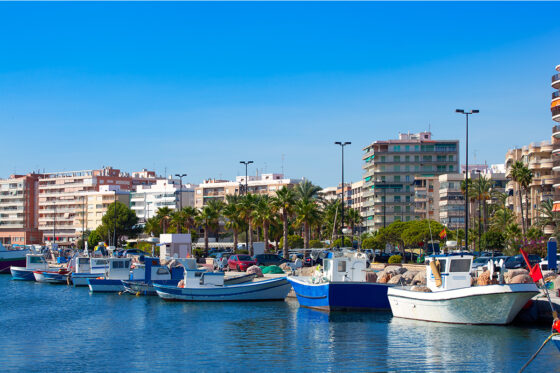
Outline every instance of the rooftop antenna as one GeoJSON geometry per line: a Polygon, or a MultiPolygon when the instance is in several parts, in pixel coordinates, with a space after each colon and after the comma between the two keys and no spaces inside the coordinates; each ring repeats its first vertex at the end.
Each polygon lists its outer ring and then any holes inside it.
{"type": "Polygon", "coordinates": [[[164,178],[167,179],[167,168],[165,165],[164,170],[164,178]]]}
{"type": "Polygon", "coordinates": [[[282,154],[281,157],[282,162],[281,163],[281,171],[284,176],[284,164],[285,154],[282,154]]]}

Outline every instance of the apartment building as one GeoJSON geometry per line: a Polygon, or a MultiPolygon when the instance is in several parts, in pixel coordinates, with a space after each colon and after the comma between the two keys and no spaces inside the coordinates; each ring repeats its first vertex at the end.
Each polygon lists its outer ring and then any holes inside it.
{"type": "Polygon", "coordinates": [[[318,193],[321,197],[323,199],[327,201],[331,201],[333,200],[340,199],[340,196],[336,193],[339,189],[339,187],[327,187],[318,192],[318,193]]]}
{"type": "Polygon", "coordinates": [[[452,230],[464,229],[465,225],[465,198],[461,188],[461,185],[465,178],[464,174],[455,173],[451,174],[446,174],[438,176],[438,181],[439,187],[438,191],[439,197],[439,222],[452,230]]]}
{"type": "MultiPolygon", "coordinates": [[[[553,169],[554,181],[552,195],[553,193],[554,207],[554,211],[560,211],[560,137],[560,125],[555,125],[552,129],[553,159],[553,169]]],[[[556,122],[560,122],[560,64],[556,68],[557,73],[552,77],[551,87],[555,90],[552,94],[551,109],[552,120],[556,122]]]]}
{"type": "Polygon", "coordinates": [[[102,185],[118,186],[121,191],[130,191],[138,186],[153,184],[157,180],[154,172],[145,170],[131,175],[108,166],[98,170],[89,170],[58,172],[42,174],[38,182],[39,200],[38,207],[38,229],[43,232],[45,242],[55,242],[62,246],[69,246],[74,244],[81,235],[81,231],[77,231],[77,227],[82,224],[76,222],[77,212],[81,210],[84,202],[83,196],[88,193],[99,191],[102,185]]]}
{"type": "Polygon", "coordinates": [[[155,184],[149,185],[141,185],[136,188],[136,191],[131,193],[130,203],[130,207],[137,215],[141,223],[145,223],[150,218],[156,215],[159,208],[166,207],[176,211],[182,207],[190,206],[194,207],[194,196],[197,185],[191,184],[181,184],[180,180],[169,177],[170,178],[157,180],[155,184]]]}
{"type": "Polygon", "coordinates": [[[414,202],[412,203],[406,204],[403,214],[407,212],[413,213],[415,219],[429,219],[439,221],[439,176],[416,176],[414,183],[414,202]]]}
{"type": "Polygon", "coordinates": [[[24,175],[11,175],[8,179],[0,180],[0,243],[7,246],[19,244],[19,245],[38,244],[42,243],[43,239],[42,233],[38,228],[37,210],[38,208],[38,180],[42,175],[34,173],[24,175]]]}
{"type": "MultiPolygon", "coordinates": [[[[218,200],[225,201],[225,195],[244,194],[246,180],[244,176],[237,176],[235,181],[210,179],[206,180],[195,189],[195,208],[201,208],[207,204],[209,200],[213,199],[218,200]]],[[[263,174],[259,176],[248,176],[247,181],[248,192],[255,194],[265,194],[274,196],[276,192],[284,186],[292,187],[299,183],[304,179],[296,179],[284,178],[284,174],[263,174]]]]}
{"type": "Polygon", "coordinates": [[[128,206],[130,199],[130,191],[121,190],[119,185],[100,185],[99,191],[85,192],[80,195],[80,199],[81,203],[75,207],[74,216],[75,214],[74,224],[74,228],[77,235],[81,236],[83,232],[92,231],[101,225],[103,216],[108,212],[111,204],[118,201],[128,206]]]}
{"type": "Polygon", "coordinates": [[[508,205],[513,211],[516,216],[518,224],[521,224],[521,207],[525,215],[526,207],[526,203],[524,193],[516,182],[511,179],[511,173],[513,164],[517,161],[521,161],[532,171],[533,177],[531,184],[529,186],[529,209],[528,220],[529,226],[536,222],[539,217],[539,210],[542,202],[549,199],[553,200],[555,195],[554,186],[557,179],[553,171],[554,166],[552,157],[553,149],[553,144],[551,141],[535,142],[521,148],[511,149],[506,153],[505,166],[506,176],[508,179],[505,189],[509,196],[507,200],[508,205]],[[522,196],[522,200],[520,204],[519,197],[520,193],[522,196]]]}
{"type": "Polygon", "coordinates": [[[447,173],[454,173],[459,171],[459,140],[433,140],[431,132],[399,134],[399,139],[376,141],[363,148],[364,153],[363,158],[363,202],[365,225],[368,231],[373,231],[388,225],[394,221],[401,220],[407,221],[415,219],[416,213],[411,203],[415,203],[415,180],[420,177],[432,177],[447,173]]]}

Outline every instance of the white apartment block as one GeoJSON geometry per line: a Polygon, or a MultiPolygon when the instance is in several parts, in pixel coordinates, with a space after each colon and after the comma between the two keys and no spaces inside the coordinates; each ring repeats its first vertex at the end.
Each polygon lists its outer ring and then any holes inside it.
{"type": "Polygon", "coordinates": [[[137,187],[135,191],[131,193],[130,204],[130,208],[135,212],[138,217],[140,222],[144,223],[150,218],[156,215],[158,208],[167,207],[173,210],[177,210],[181,207],[194,206],[194,197],[196,185],[190,184],[186,184],[180,185],[180,180],[169,177],[168,179],[158,179],[154,185],[141,185],[137,187]]]}
{"type": "MultiPolygon", "coordinates": [[[[205,180],[202,184],[195,188],[195,208],[201,208],[207,204],[209,200],[215,199],[216,200],[225,201],[226,195],[244,194],[246,181],[244,176],[237,176],[235,181],[220,180],[212,179],[205,180]]],[[[280,189],[284,186],[292,187],[299,183],[304,179],[296,179],[284,178],[284,174],[263,174],[259,176],[248,176],[247,181],[248,192],[255,194],[266,194],[271,196],[275,195],[276,191],[280,189]]]]}

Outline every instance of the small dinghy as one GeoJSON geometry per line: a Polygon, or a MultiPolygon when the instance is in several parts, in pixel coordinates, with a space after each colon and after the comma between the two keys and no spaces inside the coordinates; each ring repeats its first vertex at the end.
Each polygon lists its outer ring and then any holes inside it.
{"type": "Polygon", "coordinates": [[[36,282],[44,283],[63,284],[67,284],[69,274],[71,273],[66,269],[62,268],[58,271],[35,271],[33,272],[36,282]]]}

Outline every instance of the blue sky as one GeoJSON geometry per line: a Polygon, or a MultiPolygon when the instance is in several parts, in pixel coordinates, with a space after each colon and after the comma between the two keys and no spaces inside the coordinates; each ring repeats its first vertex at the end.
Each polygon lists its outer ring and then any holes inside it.
{"type": "Polygon", "coordinates": [[[469,162],[475,162],[502,163],[508,148],[550,138],[552,124],[549,107],[551,95],[550,78],[560,61],[560,26],[552,14],[560,14],[559,2],[535,3],[217,3],[0,3],[0,178],[36,169],[51,171],[98,168],[106,164],[132,172],[145,167],[162,173],[188,173],[187,181],[197,183],[206,178],[232,178],[245,172],[239,160],[254,160],[250,173],[283,171],[292,178],[306,177],[325,188],[340,182],[340,150],[333,141],[353,141],[345,152],[346,180],[361,180],[362,148],[373,141],[396,137],[398,132],[432,130],[435,138],[460,140],[464,163],[464,118],[454,113],[455,108],[478,108],[482,112],[471,119],[469,162]]]}

